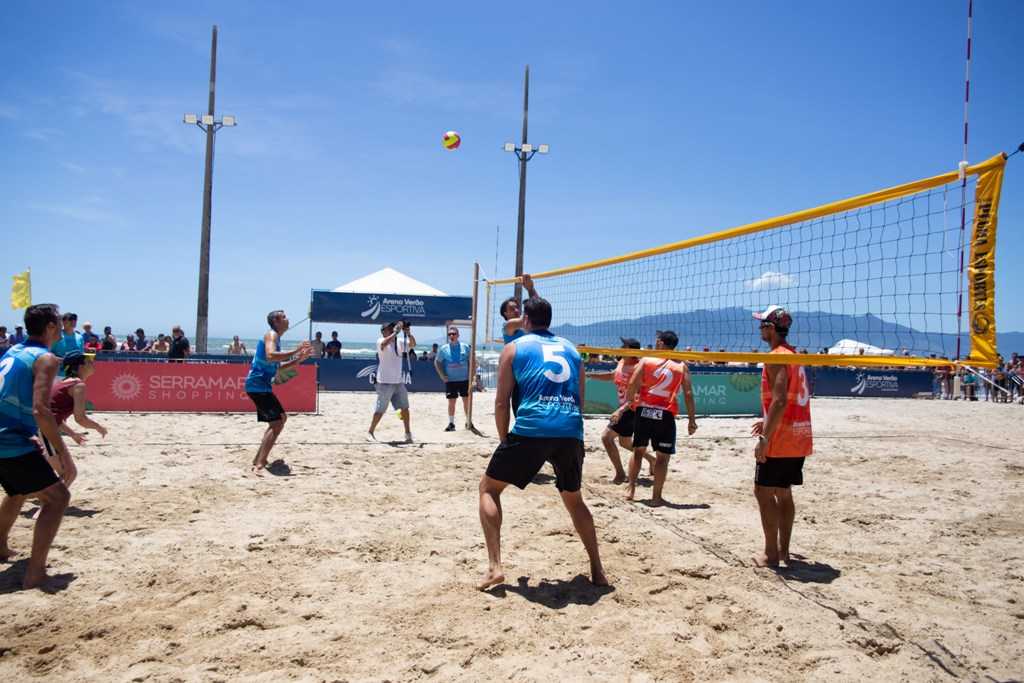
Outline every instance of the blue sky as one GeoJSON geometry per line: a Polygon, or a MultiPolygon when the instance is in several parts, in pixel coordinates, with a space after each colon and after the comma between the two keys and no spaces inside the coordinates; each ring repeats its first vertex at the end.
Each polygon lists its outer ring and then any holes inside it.
{"type": "MultiPolygon", "coordinates": [[[[475,4],[222,2],[214,3],[5,3],[0,14],[0,142],[5,180],[0,205],[5,247],[0,254],[0,272],[5,278],[31,264],[35,299],[53,301],[114,330],[194,328],[204,136],[181,122],[182,113],[205,111],[211,24],[219,24],[217,112],[237,115],[240,126],[219,133],[215,163],[210,335],[259,334],[267,309],[284,306],[295,321],[305,315],[310,288],[329,288],[389,265],[456,295],[469,293],[473,260],[494,271],[496,225],[501,225],[500,273],[512,270],[517,189],[517,166],[499,144],[519,137],[523,65],[532,65],[530,139],[551,144],[553,153],[530,162],[526,267],[536,271],[664,243],[950,170],[960,158],[966,2],[519,3],[515,6],[475,4]],[[458,152],[444,152],[439,139],[448,128],[460,131],[464,141],[458,152]]],[[[970,160],[977,161],[1024,141],[1024,79],[1018,42],[1024,3],[1008,0],[976,2],[970,160]]],[[[1024,302],[1014,295],[1014,262],[1024,243],[1024,154],[1008,166],[1000,220],[997,316],[1000,330],[1024,330],[1024,302]]]]}

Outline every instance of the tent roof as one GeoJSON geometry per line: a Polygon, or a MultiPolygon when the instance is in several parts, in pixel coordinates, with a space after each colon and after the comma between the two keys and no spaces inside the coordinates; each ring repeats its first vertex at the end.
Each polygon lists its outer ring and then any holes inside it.
{"type": "Polygon", "coordinates": [[[829,348],[829,354],[838,355],[857,355],[862,348],[864,351],[864,355],[886,356],[890,356],[895,354],[894,350],[882,348],[866,343],[851,339],[841,339],[836,344],[829,348]]]}
{"type": "Polygon", "coordinates": [[[387,267],[370,274],[334,288],[333,292],[397,294],[427,296],[448,296],[444,292],[404,274],[390,267],[387,267]]]}

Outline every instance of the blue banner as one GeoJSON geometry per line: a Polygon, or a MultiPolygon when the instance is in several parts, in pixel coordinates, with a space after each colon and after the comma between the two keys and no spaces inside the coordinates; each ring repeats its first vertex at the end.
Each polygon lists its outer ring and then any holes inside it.
{"type": "MultiPolygon", "coordinates": [[[[373,356],[364,358],[322,359],[318,361],[320,389],[328,391],[374,391],[375,387],[371,382],[371,377],[375,375],[378,360],[373,356]]],[[[409,392],[444,392],[445,387],[434,367],[434,362],[416,360],[405,365],[411,381],[406,385],[409,392]]]]}
{"type": "Polygon", "coordinates": [[[404,319],[414,325],[441,326],[452,320],[470,320],[472,311],[472,298],[465,296],[425,296],[382,293],[355,293],[312,290],[311,295],[310,318],[315,322],[370,324],[380,325],[404,319]]]}
{"type": "Polygon", "coordinates": [[[912,398],[919,393],[932,393],[933,373],[929,370],[881,369],[826,367],[812,369],[808,368],[814,396],[850,397],[887,397],[912,398]]]}

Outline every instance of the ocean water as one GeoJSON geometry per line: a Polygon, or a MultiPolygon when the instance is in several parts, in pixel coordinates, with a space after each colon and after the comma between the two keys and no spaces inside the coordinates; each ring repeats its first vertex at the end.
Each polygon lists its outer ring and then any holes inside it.
{"type": "MultiPolygon", "coordinates": [[[[342,340],[342,357],[371,358],[376,356],[375,342],[352,342],[342,340]]],[[[478,345],[477,350],[478,362],[483,365],[492,360],[496,362],[501,350],[493,347],[489,348],[478,345]]],[[[210,353],[226,352],[232,342],[232,338],[210,337],[208,341],[208,349],[210,353]]],[[[292,348],[301,342],[302,338],[286,335],[282,342],[283,349],[292,348]]],[[[255,351],[258,340],[254,338],[240,338],[240,341],[244,344],[250,355],[255,351]]],[[[427,353],[431,348],[431,343],[422,343],[415,346],[416,354],[427,353]]]]}

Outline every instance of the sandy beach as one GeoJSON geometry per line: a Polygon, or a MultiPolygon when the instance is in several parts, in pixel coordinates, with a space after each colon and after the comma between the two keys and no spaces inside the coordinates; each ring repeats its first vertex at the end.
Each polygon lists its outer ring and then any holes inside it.
{"type": "MultiPolygon", "coordinates": [[[[598,439],[604,420],[586,420],[585,496],[594,514],[611,589],[596,589],[585,579],[586,557],[556,494],[552,477],[504,496],[503,550],[508,584],[486,595],[472,588],[487,563],[477,516],[477,483],[495,444],[491,393],[479,397],[476,420],[486,439],[462,430],[444,434],[445,399],[438,395],[412,394],[414,445],[365,444],[362,440],[374,397],[366,393],[321,395],[321,414],[291,416],[273,457],[287,460],[292,475],[255,477],[245,474],[262,430],[252,415],[99,414],[111,435],[73,449],[80,471],[69,512],[49,559],[56,592],[17,591],[25,563],[0,564],[0,679],[82,681],[387,681],[430,680],[767,681],[772,680],[1003,681],[1024,678],[1024,433],[1020,406],[903,400],[815,399],[812,404],[817,449],[798,491],[793,549],[804,560],[796,569],[779,573],[750,567],[761,540],[752,482],[750,419],[702,419],[696,436],[682,439],[665,488],[671,507],[650,508],[648,479],[633,504],[625,502],[598,439]]],[[[26,514],[16,523],[11,545],[27,553],[32,523],[26,514]]],[[[401,438],[401,421],[388,414],[378,431],[381,438],[401,438]]]]}

